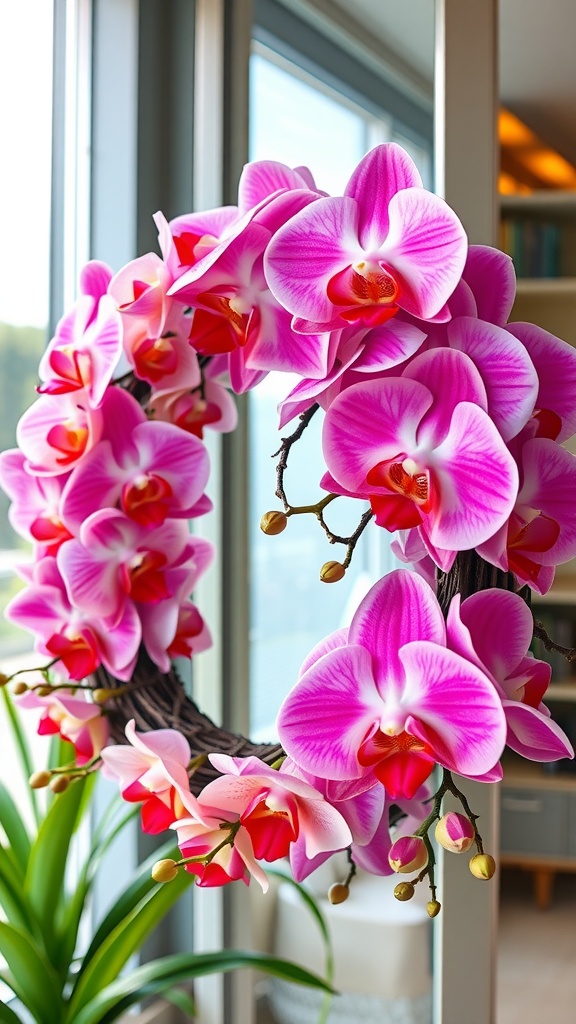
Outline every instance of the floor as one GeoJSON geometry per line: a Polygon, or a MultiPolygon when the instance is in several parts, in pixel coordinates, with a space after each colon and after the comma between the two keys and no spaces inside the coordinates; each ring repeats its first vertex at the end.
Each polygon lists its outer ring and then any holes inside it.
{"type": "Polygon", "coordinates": [[[548,910],[540,911],[534,905],[532,879],[528,873],[508,870],[503,873],[499,923],[497,1024],[576,1024],[576,875],[558,875],[554,883],[552,903],[548,910]]]}

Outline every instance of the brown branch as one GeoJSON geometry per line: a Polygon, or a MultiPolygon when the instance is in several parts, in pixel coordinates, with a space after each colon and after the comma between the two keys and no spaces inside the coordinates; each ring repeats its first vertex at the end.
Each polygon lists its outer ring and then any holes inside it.
{"type": "Polygon", "coordinates": [[[276,471],[277,481],[276,496],[282,500],[286,512],[290,507],[287,501],[283,483],[284,473],[287,467],[289,453],[294,443],[298,441],[319,407],[317,402],[299,417],[300,422],[299,425],[292,435],[281,439],[281,447],[274,453],[272,457],[280,456],[276,471]]]}
{"type": "Polygon", "coordinates": [[[540,621],[534,620],[534,629],[533,636],[541,641],[546,650],[550,652],[555,652],[561,654],[569,662],[576,660],[576,648],[568,648],[558,644],[552,640],[544,626],[540,621]]]}

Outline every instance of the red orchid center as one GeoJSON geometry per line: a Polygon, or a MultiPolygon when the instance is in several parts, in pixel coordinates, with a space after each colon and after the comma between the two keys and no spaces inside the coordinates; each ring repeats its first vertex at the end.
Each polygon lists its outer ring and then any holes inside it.
{"type": "Polygon", "coordinates": [[[429,477],[427,471],[419,471],[417,464],[412,458],[408,457],[402,461],[390,464],[387,469],[387,483],[390,488],[411,499],[415,504],[424,508],[429,502],[429,477]]]}
{"type": "Polygon", "coordinates": [[[398,288],[392,276],[377,264],[366,261],[361,261],[351,267],[352,272],[350,280],[351,290],[357,301],[364,303],[390,304],[395,300],[398,293],[398,288]]]}
{"type": "Polygon", "coordinates": [[[170,337],[166,335],[155,339],[145,338],[137,347],[133,353],[136,375],[155,384],[168,374],[174,373],[178,365],[178,357],[170,337]]]}
{"type": "Polygon", "coordinates": [[[170,597],[162,569],[166,563],[166,558],[160,551],[148,551],[144,553],[138,553],[124,569],[124,588],[134,601],[144,603],[154,604],[170,597]]]}
{"type": "Polygon", "coordinates": [[[194,399],[194,395],[186,397],[186,402],[180,403],[181,412],[177,410],[177,415],[175,421],[176,425],[203,440],[203,427],[218,421],[221,417],[221,410],[215,403],[209,402],[202,398],[194,399]]]}
{"type": "Polygon", "coordinates": [[[266,801],[262,800],[247,814],[241,817],[242,824],[248,833],[251,841],[256,858],[271,862],[288,855],[290,846],[298,837],[298,831],[297,820],[294,821],[288,811],[269,807],[266,801]]]}
{"type": "Polygon", "coordinates": [[[47,436],[48,444],[63,454],[55,460],[60,464],[64,465],[77,459],[85,449],[88,441],[88,429],[77,425],[73,420],[68,420],[49,429],[47,436]]]}
{"type": "Polygon", "coordinates": [[[139,523],[146,526],[157,526],[164,522],[169,512],[170,501],[173,495],[172,488],[164,478],[153,473],[141,475],[124,486],[121,497],[122,506],[127,515],[139,523]]]}
{"type": "Polygon", "coordinates": [[[80,680],[92,674],[100,664],[100,660],[97,650],[95,639],[90,629],[84,629],[79,632],[68,636],[64,634],[54,634],[46,643],[47,650],[55,657],[60,658],[71,678],[75,680],[80,680]]]}
{"type": "Polygon", "coordinates": [[[372,734],[367,734],[358,751],[358,761],[364,767],[374,767],[374,774],[384,786],[391,799],[405,797],[411,799],[433,770],[435,762],[434,753],[429,745],[403,730],[392,734],[378,729],[372,734]]]}
{"type": "Polygon", "coordinates": [[[55,374],[68,384],[67,390],[76,390],[84,387],[91,381],[92,361],[89,353],[76,351],[71,345],[55,348],[50,355],[50,365],[55,374]]]}
{"type": "Polygon", "coordinates": [[[376,326],[385,322],[397,313],[398,309],[396,302],[399,290],[397,283],[391,274],[376,261],[362,260],[337,273],[328,282],[327,295],[331,302],[340,307],[348,307],[341,310],[340,316],[348,322],[354,323],[360,320],[372,326],[376,326]]]}

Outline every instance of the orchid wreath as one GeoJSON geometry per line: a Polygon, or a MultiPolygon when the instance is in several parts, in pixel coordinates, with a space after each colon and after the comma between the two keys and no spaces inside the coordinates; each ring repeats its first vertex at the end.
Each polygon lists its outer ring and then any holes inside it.
{"type": "Polygon", "coordinates": [[[377,874],[417,873],[395,887],[398,900],[410,899],[416,883],[429,879],[429,916],[438,914],[431,829],[443,847],[457,853],[477,847],[469,868],[479,879],[493,876],[494,860],[483,848],[476,817],[452,774],[488,783],[500,780],[503,748],[539,762],[574,756],[570,743],[543,703],[551,668],[528,652],[536,628],[529,597],[550,590],[556,565],[576,555],[576,458],[560,445],[576,431],[576,351],[532,323],[508,323],[515,293],[513,262],[497,249],[469,245],[458,217],[443,200],[425,189],[413,161],[398,144],[379,145],[360,161],[341,197],[319,191],[309,171],[269,161],[249,163],[240,178],[238,204],[167,220],[156,213],[160,252],[135,259],[117,273],[92,260],[81,273],[79,299],[61,320],[39,366],[39,396],[18,422],[17,447],[0,456],[0,481],[11,500],[10,523],[33,544],[33,563],[20,568],[25,585],[5,610],[9,620],[34,633],[36,650],[48,659],[39,676],[14,681],[20,707],[40,709],[40,733],[58,733],[74,747],[72,764],[34,774],[31,783],[59,790],[96,769],[118,782],[125,801],[139,803],[144,831],[175,830],[182,858],[159,861],[153,877],[168,882],[184,867],[202,887],[255,878],[266,889],[264,863],[289,856],[293,877],[300,881],[336,851],[348,850],[349,875],[330,890],[333,903],[345,899],[356,866],[377,874]],[[364,529],[380,528],[394,534],[393,551],[405,565],[378,581],[359,604],[350,624],[325,638],[309,654],[278,716],[279,743],[259,745],[216,727],[188,697],[171,661],[198,655],[211,644],[208,625],[190,595],[212,561],[212,547],[188,527],[210,509],[204,430],[231,431],[236,424],[235,394],[254,388],[271,371],[291,371],[301,379],[279,405],[280,428],[298,419],[280,447],[276,491],[282,507],[265,513],[260,526],[270,536],[281,532],[294,514],[311,513],[346,554],[323,565],[320,577],[328,584],[343,578],[364,529]],[[319,409],[323,414],[324,497],[306,508],[290,506],[284,485],[289,453],[319,409]],[[344,494],[362,507],[357,529],[348,537],[334,536],[324,518],[327,506],[344,494]],[[460,799],[462,811],[442,813],[447,791],[460,799]]]}

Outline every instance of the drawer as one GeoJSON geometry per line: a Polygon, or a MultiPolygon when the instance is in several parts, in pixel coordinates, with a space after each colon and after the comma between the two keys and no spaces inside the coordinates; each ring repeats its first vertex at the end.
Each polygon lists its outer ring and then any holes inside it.
{"type": "Polygon", "coordinates": [[[570,852],[570,842],[576,843],[576,824],[574,820],[576,809],[576,802],[571,809],[570,802],[576,799],[574,795],[563,792],[551,792],[546,790],[503,787],[501,795],[501,851],[507,853],[537,854],[545,855],[568,856],[570,852]]]}

